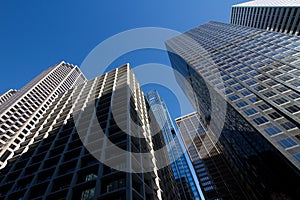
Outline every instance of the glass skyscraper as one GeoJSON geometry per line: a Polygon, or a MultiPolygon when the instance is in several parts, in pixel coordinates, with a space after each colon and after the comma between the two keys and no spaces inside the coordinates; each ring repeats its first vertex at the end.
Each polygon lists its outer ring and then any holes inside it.
{"type": "Polygon", "coordinates": [[[296,198],[300,196],[300,178],[299,174],[300,164],[300,79],[300,38],[296,36],[236,25],[216,22],[210,22],[171,39],[166,42],[173,68],[180,72],[193,88],[193,92],[187,91],[185,85],[181,84],[188,97],[195,102],[193,106],[199,112],[203,125],[217,135],[223,154],[227,159],[226,161],[233,171],[236,179],[250,199],[268,199],[277,197],[286,198],[296,198]],[[223,122],[224,123],[219,135],[217,134],[223,122]]]}
{"type": "Polygon", "coordinates": [[[180,136],[176,132],[173,125],[172,120],[169,113],[165,103],[156,90],[152,90],[147,93],[146,96],[150,107],[162,131],[162,134],[166,143],[168,144],[172,144],[168,150],[168,154],[170,158],[173,162],[171,164],[172,168],[177,184],[180,194],[182,200],[197,199],[201,199],[200,194],[201,192],[196,185],[196,181],[193,177],[187,160],[185,156],[185,153],[182,148],[180,142],[180,136]]]}
{"type": "Polygon", "coordinates": [[[204,127],[199,116],[197,112],[194,112],[187,115],[175,119],[178,129],[181,135],[184,139],[184,145],[188,152],[191,159],[201,186],[205,199],[209,200],[218,199],[250,199],[244,192],[242,188],[237,181],[233,172],[230,167],[226,162],[226,158],[222,151],[221,146],[212,132],[204,127]],[[189,144],[189,140],[192,140],[191,144],[189,144]]]}

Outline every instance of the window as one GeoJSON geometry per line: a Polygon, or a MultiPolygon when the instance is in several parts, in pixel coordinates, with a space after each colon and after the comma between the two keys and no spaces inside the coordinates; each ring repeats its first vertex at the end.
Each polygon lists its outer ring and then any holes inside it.
{"type": "Polygon", "coordinates": [[[278,76],[282,74],[283,73],[278,71],[274,71],[269,73],[271,74],[271,75],[275,77],[276,76],[278,76]]]}
{"type": "Polygon", "coordinates": [[[249,79],[249,76],[246,75],[241,77],[240,78],[241,81],[245,81],[245,80],[249,79]]]}
{"type": "Polygon", "coordinates": [[[202,185],[203,186],[207,186],[212,184],[212,181],[208,180],[210,181],[203,182],[202,185]]]}
{"type": "Polygon", "coordinates": [[[288,91],[288,88],[284,87],[281,87],[277,89],[278,91],[283,92],[288,91]]]}
{"type": "Polygon", "coordinates": [[[283,139],[277,142],[284,148],[289,148],[293,146],[296,146],[297,144],[294,140],[290,138],[285,138],[287,139],[283,139]]]}
{"type": "Polygon", "coordinates": [[[254,80],[250,80],[252,81],[248,81],[247,84],[248,85],[250,86],[256,84],[258,82],[254,80]]]}
{"type": "Polygon", "coordinates": [[[234,96],[230,96],[229,99],[232,101],[234,101],[240,98],[238,95],[232,95],[234,96]]]}
{"type": "Polygon", "coordinates": [[[294,75],[299,76],[300,76],[300,71],[297,71],[293,73],[294,75]]]}
{"type": "Polygon", "coordinates": [[[252,71],[252,69],[247,67],[248,68],[246,68],[242,70],[246,73],[252,71]]]}
{"type": "MultiPolygon", "coordinates": [[[[263,75],[259,77],[258,76],[258,80],[263,81],[267,80],[269,78],[263,75]]],[[[257,72],[256,71],[256,73],[257,73],[257,72]]]]}
{"type": "Polygon", "coordinates": [[[265,110],[270,108],[271,107],[266,104],[262,104],[262,105],[257,106],[262,110],[265,110]]]}
{"type": "Polygon", "coordinates": [[[254,114],[258,112],[253,108],[251,108],[249,109],[244,111],[247,116],[253,115],[254,114]]]}
{"type": "Polygon", "coordinates": [[[300,81],[295,81],[291,83],[292,85],[296,87],[300,87],[300,81]]]}
{"type": "Polygon", "coordinates": [[[270,67],[266,67],[262,70],[265,72],[268,72],[274,69],[270,67]]]}
{"type": "Polygon", "coordinates": [[[261,117],[259,117],[252,120],[258,125],[264,124],[265,123],[269,121],[270,120],[268,120],[263,116],[261,117]]]}
{"type": "Polygon", "coordinates": [[[281,80],[286,81],[293,79],[293,77],[288,75],[284,75],[280,77],[281,80]]]}
{"type": "MultiPolygon", "coordinates": [[[[214,189],[214,187],[212,186],[208,186],[210,187],[204,187],[204,191],[209,191],[214,189]]],[[[300,162],[300,161],[299,160],[299,162],[300,162]]]]}
{"type": "Polygon", "coordinates": [[[241,92],[243,96],[248,96],[252,94],[249,90],[245,90],[247,91],[243,91],[241,92]]]}
{"type": "Polygon", "coordinates": [[[276,95],[277,94],[271,91],[268,92],[264,93],[264,96],[268,97],[268,98],[276,95]]]}
{"type": "Polygon", "coordinates": [[[300,153],[296,154],[295,153],[294,157],[299,163],[300,161],[300,153]]]}
{"type": "Polygon", "coordinates": [[[226,81],[230,79],[230,77],[226,75],[227,76],[222,77],[223,81],[226,81]]]}
{"type": "Polygon", "coordinates": [[[281,69],[287,72],[295,70],[294,69],[294,68],[287,66],[285,66],[281,69]]]}
{"type": "Polygon", "coordinates": [[[259,86],[254,87],[254,90],[259,91],[266,89],[266,87],[262,85],[257,85],[259,86]]]}
{"type": "Polygon", "coordinates": [[[289,97],[295,100],[296,99],[300,98],[300,95],[296,93],[292,93],[288,95],[289,97]]]}
{"type": "Polygon", "coordinates": [[[267,85],[272,86],[276,85],[278,84],[274,81],[270,81],[266,83],[267,85]]]}
{"type": "Polygon", "coordinates": [[[125,179],[121,178],[123,179],[116,180],[111,182],[107,184],[106,189],[107,192],[110,192],[115,190],[119,188],[125,187],[125,179]]]}
{"type": "Polygon", "coordinates": [[[230,94],[234,92],[230,89],[226,89],[225,92],[226,94],[230,94]]]}
{"type": "Polygon", "coordinates": [[[237,91],[243,89],[244,87],[240,85],[234,87],[237,91]]]}
{"type": "Polygon", "coordinates": [[[253,97],[248,100],[251,101],[253,103],[260,101],[261,100],[257,97],[253,97]]]}
{"type": "Polygon", "coordinates": [[[282,123],[281,126],[285,128],[286,130],[290,130],[296,128],[296,125],[294,123],[290,122],[284,122],[286,123],[282,123]]]}
{"type": "Polygon", "coordinates": [[[271,136],[282,132],[279,128],[275,126],[270,126],[272,127],[269,127],[265,129],[264,129],[267,134],[271,136]]]}
{"type": "Polygon", "coordinates": [[[85,181],[95,180],[97,177],[98,176],[92,173],[86,176],[85,181]]]}
{"type": "Polygon", "coordinates": [[[294,105],[290,106],[285,109],[287,110],[291,113],[295,113],[299,111],[300,111],[300,108],[298,106],[294,105]]]}
{"type": "Polygon", "coordinates": [[[284,98],[280,97],[282,98],[279,98],[273,101],[278,105],[281,105],[288,102],[288,100],[284,98]]]}
{"type": "Polygon", "coordinates": [[[244,107],[248,105],[249,104],[244,101],[241,102],[237,103],[236,105],[240,108],[244,107]]]}
{"type": "Polygon", "coordinates": [[[271,113],[268,115],[273,119],[277,119],[281,117],[282,117],[279,113],[275,112],[271,113]]]}
{"type": "Polygon", "coordinates": [[[95,189],[96,188],[90,188],[92,189],[88,189],[83,191],[81,196],[81,200],[89,200],[93,198],[94,197],[95,189]]]}
{"type": "Polygon", "coordinates": [[[237,83],[235,80],[233,80],[227,83],[230,85],[233,85],[237,83]]]}

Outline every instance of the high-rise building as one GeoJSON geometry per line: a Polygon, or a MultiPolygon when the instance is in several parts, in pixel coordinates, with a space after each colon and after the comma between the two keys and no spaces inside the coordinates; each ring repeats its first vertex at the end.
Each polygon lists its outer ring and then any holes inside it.
{"type": "Polygon", "coordinates": [[[300,0],[255,0],[232,6],[231,13],[231,18],[230,22],[233,24],[246,26],[256,28],[279,32],[286,33],[294,35],[300,35],[300,0]]]}
{"type": "Polygon", "coordinates": [[[158,169],[156,162],[160,159],[166,159],[165,155],[155,155],[155,151],[164,145],[160,132],[151,138],[154,126],[149,127],[149,119],[147,110],[149,108],[137,81],[128,64],[127,64],[84,83],[59,95],[43,115],[41,119],[26,137],[12,159],[9,160],[5,168],[0,171],[0,199],[82,199],[104,199],[125,200],[135,199],[139,200],[174,199],[179,199],[170,167],[158,169]],[[137,156],[129,156],[121,150],[125,152],[138,153],[137,156]],[[144,157],[142,153],[148,153],[144,157]]]}
{"type": "Polygon", "coordinates": [[[165,103],[156,90],[152,90],[147,93],[146,96],[150,107],[159,125],[166,144],[169,144],[168,149],[168,155],[171,161],[172,161],[171,165],[180,194],[182,200],[201,199],[200,194],[201,193],[200,188],[196,184],[197,180],[194,180],[191,170],[188,164],[188,160],[186,159],[185,154],[181,146],[180,141],[180,136],[176,132],[171,118],[169,112],[165,103]]]}
{"type": "MultiPolygon", "coordinates": [[[[299,76],[300,72],[300,37],[237,25],[214,22],[210,22],[173,38],[166,42],[172,66],[185,78],[187,83],[192,87],[193,91],[184,90],[191,101],[195,99],[193,105],[200,115],[203,125],[214,133],[218,140],[227,163],[232,169],[236,179],[250,199],[291,198],[297,199],[300,195],[300,178],[299,174],[300,164],[300,94],[299,90],[300,86],[299,76]]],[[[187,88],[185,84],[181,84],[183,90],[187,88]]],[[[179,84],[184,82],[178,80],[179,84]]]]}
{"type": "Polygon", "coordinates": [[[20,143],[25,140],[25,138],[29,133],[31,129],[33,129],[49,108],[53,101],[57,98],[60,93],[64,92],[72,87],[82,83],[86,80],[84,76],[78,67],[64,62],[60,63],[47,69],[17,92],[0,106],[0,168],[5,166],[8,159],[12,157],[15,151],[17,151],[20,147],[20,143]]]}
{"type": "Polygon", "coordinates": [[[1,95],[0,96],[0,106],[6,101],[14,95],[17,91],[18,90],[11,89],[9,90],[3,94],[1,95]]]}
{"type": "Polygon", "coordinates": [[[203,192],[205,199],[209,200],[218,199],[249,199],[244,192],[242,188],[235,179],[235,176],[229,166],[226,162],[226,158],[223,154],[219,142],[217,142],[215,135],[209,130],[204,127],[197,112],[195,112],[175,119],[178,129],[181,135],[184,139],[184,144],[192,161],[192,163],[196,171],[197,176],[203,192]]]}

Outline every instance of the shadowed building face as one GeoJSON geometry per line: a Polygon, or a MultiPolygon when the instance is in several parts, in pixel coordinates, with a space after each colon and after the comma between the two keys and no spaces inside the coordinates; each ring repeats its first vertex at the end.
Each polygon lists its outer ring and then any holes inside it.
{"type": "MultiPolygon", "coordinates": [[[[300,141],[300,94],[299,90],[300,86],[299,78],[300,72],[299,66],[300,58],[300,37],[235,25],[216,22],[210,22],[171,39],[166,42],[172,67],[181,73],[193,88],[193,91],[187,91],[185,85],[181,84],[187,95],[193,102],[194,108],[198,111],[202,124],[217,138],[220,145],[221,152],[234,174],[236,179],[250,199],[270,198],[275,195],[291,197],[299,197],[300,141]],[[222,122],[223,128],[219,129],[222,122]]],[[[184,82],[178,78],[179,84],[184,82]]]]}

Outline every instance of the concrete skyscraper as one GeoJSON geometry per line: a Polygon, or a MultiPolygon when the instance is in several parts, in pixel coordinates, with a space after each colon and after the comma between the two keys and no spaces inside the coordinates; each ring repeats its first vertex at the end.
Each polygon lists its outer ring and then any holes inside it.
{"type": "Polygon", "coordinates": [[[17,90],[10,89],[9,91],[8,89],[8,91],[1,95],[0,96],[0,106],[6,101],[10,99],[17,91],[17,90]]]}
{"type": "Polygon", "coordinates": [[[162,134],[166,143],[174,145],[169,145],[168,154],[172,161],[171,165],[180,194],[182,200],[201,199],[200,194],[201,193],[200,188],[197,187],[197,182],[192,175],[191,170],[189,166],[183,150],[180,144],[180,136],[176,132],[171,118],[169,112],[165,103],[156,90],[152,90],[147,93],[146,96],[150,107],[162,131],[162,134]]]}
{"type": "Polygon", "coordinates": [[[232,6],[231,13],[231,18],[230,22],[233,24],[246,26],[256,28],[279,32],[286,33],[294,35],[300,35],[300,0],[255,0],[232,6]]]}
{"type": "Polygon", "coordinates": [[[300,94],[299,90],[300,86],[299,76],[300,72],[300,37],[237,25],[215,22],[210,22],[167,41],[166,43],[173,68],[180,72],[194,89],[188,92],[185,85],[181,85],[189,98],[194,101],[193,106],[199,113],[204,126],[215,134],[227,163],[231,168],[236,179],[250,199],[266,199],[278,197],[297,198],[300,194],[299,174],[300,164],[300,94]]]}
{"type": "Polygon", "coordinates": [[[79,199],[83,200],[92,199],[136,200],[179,199],[178,192],[175,187],[174,177],[170,167],[158,169],[157,163],[159,159],[166,159],[166,154],[157,156],[155,151],[163,146],[164,142],[159,133],[151,137],[153,131],[158,128],[150,125],[148,114],[149,107],[134,75],[127,64],[73,88],[59,95],[43,115],[41,119],[25,138],[20,147],[15,153],[13,158],[9,160],[7,166],[1,170],[0,199],[79,199]],[[133,157],[118,153],[123,150],[127,152],[148,153],[146,157],[139,154],[133,157]],[[121,151],[113,151],[117,148],[121,151]]]}
{"type": "Polygon", "coordinates": [[[78,67],[64,62],[58,64],[47,69],[21,89],[14,94],[0,106],[0,134],[1,132],[0,141],[0,168],[5,166],[7,159],[11,158],[20,147],[20,144],[29,133],[31,129],[33,129],[49,108],[53,101],[57,98],[59,94],[75,86],[83,83],[86,79],[78,67]]]}

